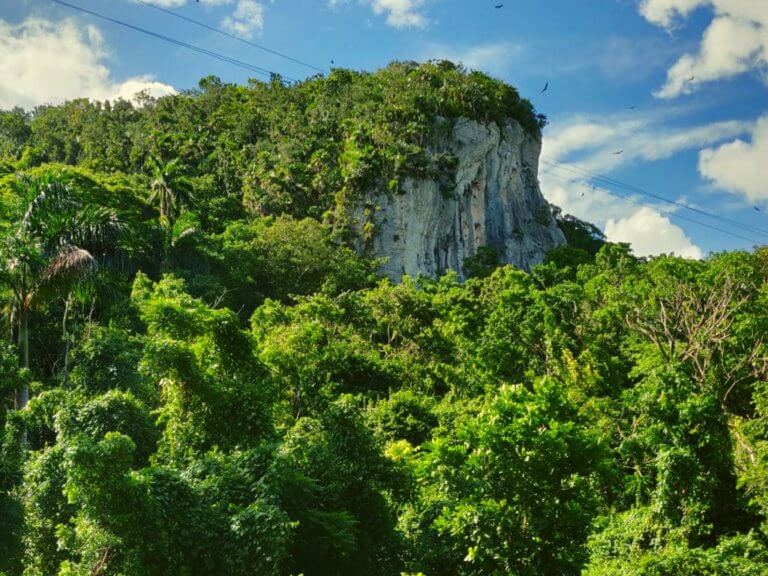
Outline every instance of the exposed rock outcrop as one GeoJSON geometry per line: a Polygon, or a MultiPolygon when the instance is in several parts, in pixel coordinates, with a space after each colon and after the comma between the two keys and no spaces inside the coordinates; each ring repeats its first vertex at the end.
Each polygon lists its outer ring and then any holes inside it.
{"type": "Polygon", "coordinates": [[[485,124],[465,119],[452,121],[452,129],[433,146],[434,153],[448,153],[454,156],[455,171],[448,175],[447,184],[436,179],[405,179],[398,192],[375,192],[356,208],[354,217],[360,238],[365,237],[364,228],[374,226],[367,245],[374,255],[387,259],[381,270],[394,281],[406,274],[435,276],[451,268],[463,278],[464,259],[475,255],[481,246],[493,247],[501,261],[526,270],[539,263],[550,248],[566,243],[541,192],[538,183],[538,163],[541,145],[538,139],[524,132],[520,125],[512,121],[501,127],[494,123],[485,124]]]}

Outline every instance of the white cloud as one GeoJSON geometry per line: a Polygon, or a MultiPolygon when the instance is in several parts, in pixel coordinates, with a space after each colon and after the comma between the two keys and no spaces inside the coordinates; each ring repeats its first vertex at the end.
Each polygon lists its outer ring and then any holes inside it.
{"type": "Polygon", "coordinates": [[[166,8],[170,8],[182,6],[186,4],[187,0],[145,0],[146,2],[162,7],[166,8]]]}
{"type": "MultiPolygon", "coordinates": [[[[236,5],[232,13],[224,17],[221,23],[221,27],[234,34],[247,38],[251,38],[263,29],[265,18],[265,7],[263,3],[256,0],[199,0],[199,4],[214,7],[236,5]]],[[[188,3],[198,3],[193,0],[144,0],[150,3],[165,8],[181,7],[188,3]]]]}
{"type": "Polygon", "coordinates": [[[753,203],[768,204],[768,114],[759,119],[752,134],[752,142],[747,142],[740,139],[724,144],[719,147],[702,150],[699,156],[699,172],[716,186],[726,191],[743,196],[753,203]]]}
{"type": "MultiPolygon", "coordinates": [[[[385,15],[387,24],[397,28],[424,28],[429,24],[429,20],[424,16],[421,10],[427,0],[359,0],[360,4],[368,4],[376,15],[385,15]]],[[[334,7],[339,5],[348,3],[351,0],[328,0],[329,5],[334,7]]]]}
{"type": "MultiPolygon", "coordinates": [[[[186,5],[188,0],[144,0],[144,1],[161,7],[168,8],[178,7],[186,5]]],[[[236,0],[199,0],[200,4],[215,6],[228,5],[233,4],[236,0]]]]}
{"type": "Polygon", "coordinates": [[[681,228],[671,223],[669,219],[651,208],[643,207],[634,212],[630,217],[619,220],[609,219],[605,227],[605,234],[607,239],[612,242],[623,242],[631,244],[635,254],[639,256],[652,256],[671,253],[684,258],[699,259],[703,257],[702,250],[697,246],[686,236],[681,228]]]}
{"type": "Polygon", "coordinates": [[[750,132],[752,126],[751,122],[731,121],[717,122],[705,125],[674,128],[668,125],[679,113],[675,108],[648,113],[636,112],[614,115],[603,115],[599,117],[578,116],[551,126],[543,143],[543,159],[549,161],[578,161],[578,165],[593,171],[606,172],[631,163],[655,161],[669,158],[678,153],[716,144],[750,132]]]}
{"type": "Polygon", "coordinates": [[[228,16],[223,20],[222,25],[225,29],[233,33],[250,39],[256,33],[262,30],[264,23],[264,5],[254,0],[238,0],[236,8],[232,15],[228,16]]]}
{"type": "Polygon", "coordinates": [[[11,24],[0,19],[0,108],[19,106],[28,108],[42,103],[59,103],[69,99],[85,97],[100,100],[131,97],[141,90],[149,90],[152,95],[160,96],[175,92],[172,86],[155,81],[149,76],[134,77],[122,82],[113,79],[109,70],[103,63],[107,53],[103,38],[98,29],[92,26],[79,26],[72,20],[66,20],[56,23],[40,19],[30,18],[19,24],[11,24]]]}
{"type": "Polygon", "coordinates": [[[135,77],[115,85],[111,88],[111,95],[104,99],[114,100],[116,99],[131,100],[135,98],[138,93],[147,91],[152,96],[157,98],[176,93],[176,90],[171,86],[154,80],[152,76],[148,75],[135,77]]]}
{"type": "Polygon", "coordinates": [[[707,82],[730,78],[749,71],[758,71],[768,82],[768,3],[764,0],[643,0],[640,4],[640,13],[650,22],[671,30],[684,18],[697,8],[710,7],[715,11],[715,16],[703,36],[697,53],[683,55],[669,70],[666,83],[655,95],[661,98],[672,98],[693,92],[698,85],[707,82]]]}
{"type": "Polygon", "coordinates": [[[696,9],[707,4],[708,0],[642,0],[640,4],[640,13],[649,21],[666,28],[671,28],[674,24],[677,16],[685,17],[691,12],[696,9]]]}
{"type": "Polygon", "coordinates": [[[444,59],[462,63],[468,68],[495,74],[501,74],[507,71],[512,61],[522,50],[520,46],[507,42],[499,42],[466,47],[452,46],[441,44],[433,44],[427,47],[421,59],[444,59]]]}
{"type": "Polygon", "coordinates": [[[674,253],[685,258],[702,258],[702,251],[685,234],[681,228],[673,223],[654,206],[639,206],[638,202],[648,203],[648,199],[633,195],[628,195],[623,199],[603,188],[591,186],[575,175],[564,170],[546,171],[541,174],[542,189],[547,199],[567,213],[593,223],[604,230],[607,240],[614,242],[625,242],[631,244],[636,256],[651,256],[663,253],[674,253]]]}
{"type": "Polygon", "coordinates": [[[634,211],[637,207],[625,200],[621,200],[604,189],[587,184],[584,179],[566,171],[550,171],[546,169],[541,172],[541,188],[547,200],[562,209],[564,213],[571,214],[594,224],[603,229],[608,220],[625,218],[634,211]]]}
{"type": "Polygon", "coordinates": [[[388,24],[397,28],[410,27],[417,27],[424,28],[427,24],[427,19],[419,12],[419,8],[424,4],[424,0],[371,0],[372,10],[377,14],[386,14],[388,24]]]}
{"type": "MultiPolygon", "coordinates": [[[[674,123],[686,112],[681,109],[668,107],[654,112],[636,111],[612,115],[578,116],[551,126],[544,143],[542,158],[541,187],[546,198],[565,212],[591,222],[603,229],[610,241],[631,243],[636,254],[644,256],[673,252],[683,257],[700,258],[703,253],[667,215],[678,209],[640,194],[609,186],[609,190],[591,184],[599,184],[590,178],[590,173],[608,174],[625,164],[650,162],[669,158],[678,153],[721,143],[752,131],[752,124],[745,122],[718,122],[707,125],[674,127],[674,123]],[[623,149],[623,154],[613,154],[623,149]]],[[[687,203],[684,199],[674,198],[679,202],[687,203]]]]}

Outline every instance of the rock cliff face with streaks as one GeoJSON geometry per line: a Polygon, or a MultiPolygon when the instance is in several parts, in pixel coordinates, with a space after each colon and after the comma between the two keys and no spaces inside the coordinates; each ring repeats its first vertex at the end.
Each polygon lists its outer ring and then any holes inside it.
{"type": "Polygon", "coordinates": [[[440,179],[406,179],[397,192],[372,192],[355,208],[354,219],[360,238],[360,246],[385,259],[382,270],[395,281],[407,274],[434,276],[452,268],[464,279],[463,265],[466,258],[476,255],[481,246],[493,248],[500,261],[527,270],[541,262],[549,249],[564,244],[565,239],[541,193],[538,182],[538,162],[542,142],[525,132],[515,121],[509,121],[503,127],[459,118],[443,133],[448,133],[433,145],[431,152],[449,157],[453,167],[440,179]]]}

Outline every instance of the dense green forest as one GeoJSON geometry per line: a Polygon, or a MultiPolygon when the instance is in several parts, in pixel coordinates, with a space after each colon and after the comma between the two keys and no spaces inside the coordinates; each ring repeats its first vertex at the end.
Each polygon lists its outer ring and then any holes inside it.
{"type": "Polygon", "coordinates": [[[635,257],[627,246],[606,243],[595,227],[555,212],[570,244],[554,250],[529,274],[498,264],[484,251],[464,266],[473,278],[461,283],[455,273],[394,283],[377,277],[378,261],[349,249],[345,207],[374,184],[396,192],[403,176],[449,174],[453,159],[429,151],[428,143],[460,117],[500,123],[511,117],[537,138],[546,120],[510,86],[443,61],[419,65],[399,62],[373,74],[340,70],[290,87],[274,80],[237,87],[206,77],[197,90],[139,103],[74,101],[58,106],[0,112],[0,283],[4,337],[0,351],[0,574],[8,576],[168,576],[323,575],[530,576],[764,576],[768,574],[768,291],[768,249],[712,255],[703,261],[635,257]]]}

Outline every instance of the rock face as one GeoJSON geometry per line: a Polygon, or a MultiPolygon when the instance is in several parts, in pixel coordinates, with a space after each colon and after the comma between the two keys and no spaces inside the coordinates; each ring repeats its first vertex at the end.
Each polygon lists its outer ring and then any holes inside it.
{"type": "Polygon", "coordinates": [[[375,255],[386,260],[381,271],[395,281],[407,274],[434,276],[452,268],[464,279],[463,264],[465,259],[476,254],[482,245],[493,248],[503,262],[527,270],[541,261],[548,250],[565,243],[565,238],[557,226],[538,185],[538,162],[541,145],[539,140],[525,133],[520,125],[513,121],[500,128],[496,123],[484,124],[472,120],[458,119],[449,134],[434,145],[434,153],[452,153],[458,161],[454,176],[448,184],[429,179],[406,179],[397,193],[377,192],[370,194],[353,214],[362,239],[365,221],[374,231],[368,246],[375,255]]]}

